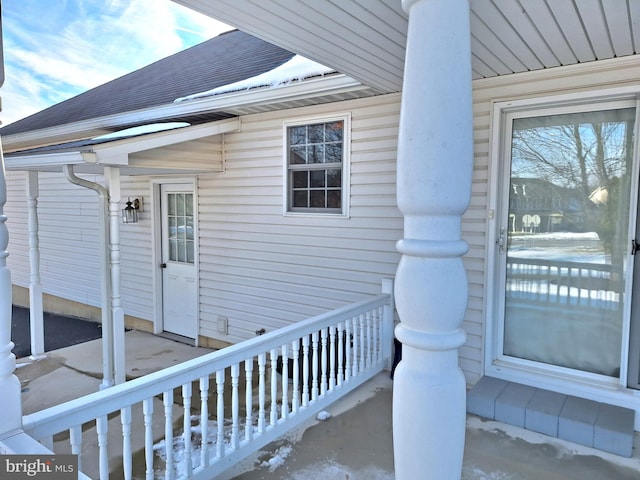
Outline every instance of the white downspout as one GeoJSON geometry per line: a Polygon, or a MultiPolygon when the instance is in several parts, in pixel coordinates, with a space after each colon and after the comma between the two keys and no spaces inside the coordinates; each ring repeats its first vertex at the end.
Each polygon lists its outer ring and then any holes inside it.
{"type": "Polygon", "coordinates": [[[114,377],[114,351],[113,332],[111,310],[110,278],[109,267],[109,223],[108,212],[109,194],[106,188],[100,184],[83,179],[75,175],[73,169],[73,165],[64,165],[63,169],[65,176],[70,183],[96,191],[99,197],[99,223],[102,228],[101,244],[102,258],[101,264],[102,292],[102,330],[103,352],[103,379],[99,389],[109,388],[115,384],[114,377]]]}

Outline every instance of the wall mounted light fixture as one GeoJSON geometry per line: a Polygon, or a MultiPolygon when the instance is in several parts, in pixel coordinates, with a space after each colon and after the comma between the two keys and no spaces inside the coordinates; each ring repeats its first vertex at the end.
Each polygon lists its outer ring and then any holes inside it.
{"type": "Polygon", "coordinates": [[[137,223],[139,219],[139,214],[142,210],[142,197],[134,197],[133,202],[130,197],[126,203],[126,207],[122,209],[122,223],[137,223]]]}

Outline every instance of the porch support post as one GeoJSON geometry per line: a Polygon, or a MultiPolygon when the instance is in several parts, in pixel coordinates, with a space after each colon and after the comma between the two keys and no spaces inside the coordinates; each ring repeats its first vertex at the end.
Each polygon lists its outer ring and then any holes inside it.
{"type": "Polygon", "coordinates": [[[121,198],[120,171],[118,167],[106,167],[105,171],[109,192],[109,206],[108,210],[110,239],[109,246],[110,257],[109,261],[111,277],[110,283],[111,301],[111,309],[113,333],[114,371],[115,384],[126,382],[125,357],[125,332],[124,311],[121,304],[121,263],[120,240],[120,223],[121,215],[120,202],[121,198]]]}
{"type": "Polygon", "coordinates": [[[39,194],[38,175],[38,171],[27,171],[27,196],[28,218],[28,234],[30,269],[30,283],[29,287],[30,313],[31,355],[31,359],[39,359],[45,357],[44,340],[43,297],[40,272],[39,227],[37,207],[39,194]]]}
{"type": "Polygon", "coordinates": [[[458,348],[465,342],[465,334],[461,327],[467,303],[467,280],[461,257],[468,249],[461,237],[461,218],[470,201],[473,152],[469,0],[403,0],[403,7],[409,16],[408,32],[399,135],[397,177],[398,205],[404,216],[404,237],[396,247],[403,254],[397,270],[395,294],[396,306],[401,322],[396,329],[396,336],[403,343],[402,358],[394,375],[393,418],[395,473],[398,480],[411,480],[416,478],[459,479],[461,475],[466,423],[466,392],[465,379],[458,365],[458,348]]]}
{"type": "Polygon", "coordinates": [[[22,427],[21,388],[20,382],[14,373],[16,366],[15,356],[12,352],[14,345],[11,341],[12,293],[10,270],[7,265],[9,235],[4,210],[7,198],[7,190],[3,154],[0,148],[0,389],[2,400],[0,411],[0,454],[4,449],[1,440],[8,433],[16,431],[22,427]]]}

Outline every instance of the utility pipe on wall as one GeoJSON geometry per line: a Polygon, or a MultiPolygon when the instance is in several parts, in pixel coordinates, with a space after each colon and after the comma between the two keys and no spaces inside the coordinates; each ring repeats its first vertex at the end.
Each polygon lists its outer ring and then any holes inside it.
{"type": "Polygon", "coordinates": [[[99,197],[99,223],[102,227],[101,245],[102,257],[101,265],[102,293],[102,307],[101,311],[102,323],[103,357],[103,379],[100,388],[102,389],[110,387],[115,384],[114,375],[114,351],[113,330],[111,312],[111,304],[109,262],[109,220],[108,213],[109,193],[105,187],[97,183],[76,176],[73,170],[73,165],[64,165],[63,169],[65,176],[70,183],[96,191],[99,197]]]}

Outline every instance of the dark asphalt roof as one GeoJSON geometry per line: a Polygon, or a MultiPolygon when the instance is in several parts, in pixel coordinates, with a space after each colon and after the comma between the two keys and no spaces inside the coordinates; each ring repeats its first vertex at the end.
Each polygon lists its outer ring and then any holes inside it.
{"type": "MultiPolygon", "coordinates": [[[[271,70],[292,58],[293,53],[240,31],[236,30],[223,34],[90,90],[4,127],[0,131],[3,136],[32,131],[120,113],[173,103],[175,99],[239,81],[271,70]]],[[[223,113],[212,115],[204,115],[175,119],[163,119],[163,121],[187,121],[191,123],[198,123],[230,117],[223,113]]]]}

